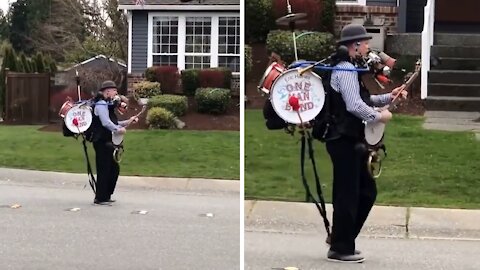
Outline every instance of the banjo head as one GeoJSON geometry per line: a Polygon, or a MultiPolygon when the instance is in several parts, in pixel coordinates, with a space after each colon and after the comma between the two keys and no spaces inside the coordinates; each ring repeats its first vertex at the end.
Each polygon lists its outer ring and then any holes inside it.
{"type": "Polygon", "coordinates": [[[117,146],[122,144],[123,142],[124,136],[123,134],[119,134],[114,132],[112,132],[112,143],[117,146]]]}
{"type": "Polygon", "coordinates": [[[370,122],[365,125],[365,139],[368,144],[372,146],[374,146],[378,144],[383,139],[385,128],[385,123],[381,122],[376,122],[374,123],[370,122]]]}
{"type": "Polygon", "coordinates": [[[291,124],[300,124],[300,120],[298,115],[289,104],[289,100],[290,96],[295,96],[299,99],[300,108],[299,112],[302,118],[303,122],[307,122],[315,118],[321,111],[324,105],[325,99],[325,93],[321,77],[312,72],[307,72],[302,75],[300,75],[297,69],[291,69],[282,73],[275,81],[270,92],[270,99],[273,108],[280,118],[291,124]]]}
{"type": "Polygon", "coordinates": [[[92,123],[92,116],[91,107],[86,104],[78,104],[69,109],[65,116],[64,121],[68,129],[73,133],[79,134],[85,132],[89,128],[92,123]]]}

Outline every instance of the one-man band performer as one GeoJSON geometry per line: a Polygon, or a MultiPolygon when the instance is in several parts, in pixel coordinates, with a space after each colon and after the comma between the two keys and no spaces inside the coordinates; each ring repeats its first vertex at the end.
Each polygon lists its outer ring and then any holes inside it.
{"type": "MultiPolygon", "coordinates": [[[[387,123],[393,116],[388,110],[376,111],[371,107],[376,106],[380,107],[390,103],[394,95],[401,91],[402,96],[406,96],[403,86],[396,88],[390,93],[379,95],[370,95],[357,72],[338,70],[334,70],[331,75],[332,99],[331,111],[335,119],[333,132],[328,136],[332,138],[325,143],[333,165],[333,224],[329,250],[327,255],[328,260],[340,262],[363,262],[364,258],[359,251],[355,249],[355,241],[363,226],[376,199],[377,191],[375,181],[367,170],[367,156],[366,151],[362,151],[365,140],[363,121],[380,121],[387,123]]],[[[365,28],[360,25],[351,24],[344,27],[341,32],[341,37],[337,45],[344,45],[348,48],[349,56],[339,61],[337,67],[349,69],[354,69],[353,60],[358,55],[366,56],[369,50],[369,41],[372,37],[367,32],[365,28]]]]}
{"type": "Polygon", "coordinates": [[[101,205],[109,205],[116,201],[111,198],[114,192],[119,174],[119,164],[113,158],[114,148],[112,142],[112,132],[117,132],[124,135],[126,131],[125,126],[130,122],[138,120],[134,117],[124,121],[118,121],[115,111],[115,106],[111,101],[117,94],[117,85],[112,81],[104,81],[94,100],[94,106],[92,124],[92,140],[96,156],[96,168],[97,172],[96,193],[94,203],[101,205]]]}

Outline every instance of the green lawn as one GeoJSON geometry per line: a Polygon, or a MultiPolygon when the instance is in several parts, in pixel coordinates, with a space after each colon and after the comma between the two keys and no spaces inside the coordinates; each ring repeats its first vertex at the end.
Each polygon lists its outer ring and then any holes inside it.
{"type": "MultiPolygon", "coordinates": [[[[473,133],[455,133],[423,130],[421,126],[423,119],[419,117],[396,115],[387,127],[385,140],[389,157],[384,162],[382,175],[377,179],[378,189],[377,203],[387,205],[480,208],[480,142],[476,141],[473,133]]],[[[305,193],[301,181],[299,156],[300,151],[299,134],[292,137],[281,131],[270,131],[266,129],[261,111],[247,109],[245,119],[245,198],[304,201],[305,193]]],[[[320,175],[327,201],[330,201],[332,177],[330,160],[323,143],[316,141],[314,145],[317,164],[321,171],[320,175]]],[[[306,169],[311,188],[314,189],[312,169],[309,165],[306,169]]]]}
{"type": "MultiPolygon", "coordinates": [[[[181,177],[194,177],[226,179],[239,179],[239,132],[208,132],[151,130],[145,131],[129,130],[126,135],[124,144],[125,150],[121,164],[121,175],[158,176],[181,177]]],[[[86,165],[81,141],[70,137],[65,137],[59,132],[46,132],[38,131],[38,126],[0,126],[0,140],[3,144],[0,148],[0,166],[5,167],[68,172],[86,173],[86,165]]],[[[94,154],[93,145],[89,143],[88,146],[90,158],[94,167],[94,154]]]]}

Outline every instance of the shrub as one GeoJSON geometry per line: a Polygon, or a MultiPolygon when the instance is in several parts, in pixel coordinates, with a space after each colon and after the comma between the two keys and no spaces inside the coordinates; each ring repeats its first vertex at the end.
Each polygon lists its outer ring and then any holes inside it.
{"type": "Polygon", "coordinates": [[[174,93],[176,92],[180,76],[179,71],[177,66],[160,66],[155,70],[157,82],[159,82],[162,86],[162,88],[164,93],[174,93]]]}
{"type": "Polygon", "coordinates": [[[204,113],[219,114],[225,113],[227,109],[230,102],[231,95],[230,93],[230,89],[214,88],[200,88],[196,90],[195,99],[197,103],[198,112],[204,113]]]}
{"type": "Polygon", "coordinates": [[[156,82],[155,72],[155,68],[157,67],[153,66],[152,67],[148,67],[145,71],[145,79],[150,82],[156,82]]]}
{"type": "Polygon", "coordinates": [[[161,94],[160,83],[156,82],[143,81],[134,84],[133,87],[134,90],[136,95],[137,95],[141,98],[149,98],[153,96],[159,95],[161,94]]]}
{"type": "Polygon", "coordinates": [[[155,96],[148,100],[148,107],[150,108],[157,107],[161,107],[166,109],[173,113],[176,116],[182,116],[186,113],[188,106],[187,98],[185,96],[169,95],[158,95],[160,96],[155,96]]]}
{"type": "MultiPolygon", "coordinates": [[[[321,19],[323,17],[318,15],[322,14],[322,8],[324,0],[290,0],[291,7],[293,13],[303,13],[307,14],[307,17],[303,19],[306,20],[306,23],[296,23],[296,29],[303,29],[308,30],[317,31],[321,29],[321,19]]],[[[272,13],[275,18],[279,18],[285,16],[287,13],[287,4],[285,0],[273,0],[272,5],[272,13]]],[[[290,30],[289,24],[281,27],[278,29],[290,30]]]]}
{"type": "Polygon", "coordinates": [[[148,81],[153,82],[159,82],[162,87],[162,92],[167,93],[175,93],[177,89],[179,77],[180,77],[178,67],[174,66],[153,66],[145,70],[145,76],[148,81]]]}
{"type": "Polygon", "coordinates": [[[167,129],[171,128],[175,126],[175,117],[173,113],[164,108],[159,107],[156,107],[149,109],[147,114],[146,121],[146,122],[150,128],[157,129],[167,129]]]}
{"type": "Polygon", "coordinates": [[[245,46],[245,55],[244,53],[245,61],[245,75],[249,75],[247,74],[251,71],[253,63],[252,56],[252,49],[250,46],[246,45],[245,46]]]}
{"type": "Polygon", "coordinates": [[[323,0],[323,5],[322,9],[323,9],[321,16],[322,17],[321,24],[321,29],[319,30],[329,32],[333,34],[334,32],[335,19],[336,5],[336,0],[323,0]]]}
{"type": "Polygon", "coordinates": [[[232,73],[230,69],[224,68],[212,68],[200,70],[198,74],[199,86],[201,88],[224,88],[229,89],[231,86],[232,73]]]}
{"type": "Polygon", "coordinates": [[[182,70],[181,75],[182,82],[183,88],[183,93],[188,96],[192,96],[195,95],[195,92],[199,85],[198,76],[199,70],[193,69],[182,70]]]}
{"type": "MultiPolygon", "coordinates": [[[[321,32],[313,32],[313,33],[302,36],[297,40],[297,48],[299,60],[302,59],[310,61],[318,61],[330,55],[334,51],[335,41],[333,35],[329,33],[321,32]]],[[[284,61],[288,64],[295,60],[294,48],[292,40],[292,33],[289,31],[276,30],[269,33],[267,41],[267,50],[270,52],[274,52],[280,55],[284,61]]],[[[297,36],[305,32],[296,32],[297,36]]]]}
{"type": "Polygon", "coordinates": [[[270,30],[275,28],[275,19],[272,13],[272,5],[271,0],[246,0],[245,3],[245,37],[247,43],[261,43],[265,42],[267,35],[270,30]]]}

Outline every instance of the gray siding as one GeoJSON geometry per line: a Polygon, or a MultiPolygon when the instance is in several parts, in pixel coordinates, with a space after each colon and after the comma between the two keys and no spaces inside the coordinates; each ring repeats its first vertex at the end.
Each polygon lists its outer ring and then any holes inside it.
{"type": "Polygon", "coordinates": [[[367,6],[392,6],[396,7],[397,5],[397,0],[367,0],[366,2],[367,6]]]}
{"type": "Polygon", "coordinates": [[[148,29],[148,11],[132,11],[132,46],[131,73],[143,73],[147,67],[148,29]]]}

